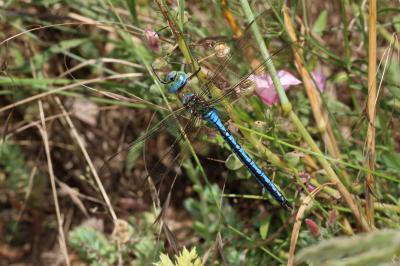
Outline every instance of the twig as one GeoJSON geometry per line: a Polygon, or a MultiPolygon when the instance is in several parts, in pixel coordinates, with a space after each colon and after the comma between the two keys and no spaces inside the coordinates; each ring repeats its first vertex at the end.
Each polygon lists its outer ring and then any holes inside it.
{"type": "Polygon", "coordinates": [[[220,1],[221,5],[221,8],[224,16],[231,28],[234,34],[235,39],[236,38],[240,38],[243,34],[236,21],[232,13],[229,9],[229,7],[228,0],[222,0],[220,1]]]}
{"type": "MultiPolygon", "coordinates": [[[[374,170],[375,166],[375,133],[376,111],[376,100],[377,96],[376,85],[376,51],[377,47],[376,38],[376,9],[377,7],[376,0],[369,0],[369,30],[368,53],[368,93],[367,108],[368,122],[367,137],[366,163],[369,170],[374,170]]],[[[375,181],[373,173],[368,173],[365,181],[366,203],[365,207],[366,211],[366,217],[369,224],[373,227],[374,225],[374,203],[375,181]]]]}
{"type": "Polygon", "coordinates": [[[102,77],[86,80],[72,84],[71,84],[48,91],[41,93],[19,101],[15,103],[8,105],[2,108],[0,108],[0,113],[23,104],[33,101],[52,94],[58,93],[65,90],[70,89],[84,85],[88,84],[93,83],[109,80],[124,78],[139,77],[143,76],[142,75],[141,73],[124,73],[126,74],[122,74],[114,75],[106,77],[102,77]]]}
{"type": "Polygon", "coordinates": [[[303,216],[304,216],[305,211],[308,206],[312,201],[314,196],[324,189],[323,188],[327,186],[332,184],[327,183],[327,184],[320,185],[322,186],[316,188],[312,193],[305,198],[298,211],[296,215],[295,222],[293,226],[291,237],[289,252],[288,262],[287,265],[289,266],[293,266],[294,264],[294,255],[298,237],[301,226],[303,216]]]}
{"type": "MultiPolygon", "coordinates": [[[[313,151],[319,154],[323,154],[321,151],[297,115],[296,115],[281,83],[274,66],[272,60],[268,60],[266,63],[267,68],[278,94],[283,112],[291,121],[295,125],[305,141],[311,149],[313,151]]],[[[361,213],[358,207],[354,201],[350,193],[338,177],[330,164],[323,156],[316,157],[323,168],[324,168],[330,181],[336,185],[344,200],[351,210],[357,222],[364,231],[369,231],[370,227],[361,213]]],[[[270,56],[256,22],[253,22],[251,26],[253,33],[264,58],[269,58],[270,56]]],[[[253,21],[254,17],[253,13],[247,0],[241,0],[242,7],[245,12],[246,16],[249,21],[253,21]]]]}
{"type": "Polygon", "coordinates": [[[76,140],[82,152],[91,171],[97,185],[105,202],[106,202],[108,209],[112,217],[114,224],[116,223],[118,219],[116,214],[111,204],[111,202],[107,194],[101,181],[89,155],[86,149],[82,139],[79,135],[68,113],[65,109],[61,101],[58,97],[54,97],[65,118],[71,130],[72,135],[76,140]]]}
{"type": "MultiPolygon", "coordinates": [[[[298,46],[294,45],[292,49],[294,54],[297,68],[302,78],[307,95],[309,99],[316,124],[318,129],[321,134],[322,138],[329,153],[332,157],[338,159],[341,157],[339,148],[331,125],[329,122],[328,117],[326,113],[322,107],[322,101],[312,80],[310,75],[305,66],[302,49],[298,46]]],[[[298,40],[292,23],[289,14],[289,9],[284,5],[283,10],[285,26],[289,36],[291,38],[291,42],[297,42],[298,40]]],[[[342,174],[344,183],[348,186],[350,185],[347,174],[344,173],[342,174]]]]}
{"type": "Polygon", "coordinates": [[[49,144],[46,126],[43,108],[41,99],[38,102],[41,121],[42,123],[41,128],[39,125],[38,127],[43,140],[46,155],[47,159],[48,168],[50,179],[53,196],[56,213],[59,233],[60,239],[60,247],[65,258],[65,261],[68,266],[70,265],[68,254],[66,241],[63,228],[63,222],[61,216],[59,204],[57,195],[57,191],[55,181],[55,179],[51,157],[49,144]]]}

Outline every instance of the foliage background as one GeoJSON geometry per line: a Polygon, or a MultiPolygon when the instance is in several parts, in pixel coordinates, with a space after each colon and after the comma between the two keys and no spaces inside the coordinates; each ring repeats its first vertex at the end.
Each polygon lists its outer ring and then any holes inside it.
{"type": "MultiPolygon", "coordinates": [[[[230,126],[246,149],[277,183],[294,207],[294,213],[284,211],[267,195],[262,195],[258,185],[232,155],[226,144],[213,131],[203,130],[169,149],[180,132],[172,125],[131,149],[130,144],[180,105],[175,96],[166,95],[149,68],[154,62],[159,64],[161,77],[170,69],[182,69],[179,64],[165,64],[162,59],[179,63],[185,61],[167,22],[156,3],[151,1],[60,1],[56,0],[0,1],[1,40],[0,53],[0,114],[2,136],[0,150],[0,261],[2,265],[65,265],[67,256],[70,265],[149,265],[157,262],[161,265],[214,265],[282,265],[292,257],[288,250],[295,247],[299,263],[342,263],[336,265],[377,265],[396,261],[400,248],[398,232],[400,206],[399,197],[400,146],[399,141],[399,47],[400,15],[397,1],[380,1],[377,10],[377,48],[375,56],[379,65],[376,74],[378,93],[375,129],[375,210],[373,218],[377,232],[349,238],[338,238],[363,232],[354,218],[354,214],[329,180],[329,175],[318,161],[319,156],[310,151],[301,133],[279,105],[266,105],[255,95],[248,95],[231,106],[237,119],[231,119],[230,126]],[[303,204],[312,190],[319,192],[306,208],[303,204]],[[146,38],[146,30],[158,31],[160,39],[146,38]],[[53,200],[55,187],[58,201],[53,200]],[[304,221],[297,228],[296,221],[304,221]]],[[[365,179],[368,172],[366,140],[369,134],[367,113],[368,89],[369,1],[288,1],[288,5],[297,35],[302,41],[306,68],[310,71],[321,70],[326,77],[325,90],[319,95],[338,144],[341,159],[333,160],[319,131],[310,100],[302,84],[288,90],[288,96],[294,111],[348,189],[363,213],[366,199],[365,179]]],[[[166,7],[179,27],[183,28],[183,36],[197,60],[213,53],[204,41],[206,37],[218,36],[234,47],[232,39],[239,32],[228,23],[225,11],[230,13],[244,34],[249,23],[239,1],[230,1],[226,11],[223,1],[180,1],[167,1],[166,7]]],[[[283,20],[282,1],[249,1],[254,13],[260,14],[258,21],[264,39],[272,51],[290,42],[283,20]]],[[[232,48],[233,57],[222,76],[233,84],[249,71],[256,61],[263,61],[254,37],[249,37],[240,51],[232,48]]],[[[273,57],[276,68],[288,70],[300,79],[292,51],[289,47],[273,57]]],[[[203,69],[214,69],[220,60],[212,56],[202,63],[203,69]]],[[[190,85],[195,89],[202,84],[194,78],[190,85]]],[[[223,116],[227,121],[232,113],[223,112],[223,116]]]]}

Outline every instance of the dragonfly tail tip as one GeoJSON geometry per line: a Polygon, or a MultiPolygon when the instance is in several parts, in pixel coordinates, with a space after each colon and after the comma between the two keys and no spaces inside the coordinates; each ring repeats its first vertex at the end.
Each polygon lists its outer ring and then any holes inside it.
{"type": "Polygon", "coordinates": [[[289,202],[285,201],[280,205],[284,208],[284,209],[291,212],[293,209],[289,204],[289,202]]]}

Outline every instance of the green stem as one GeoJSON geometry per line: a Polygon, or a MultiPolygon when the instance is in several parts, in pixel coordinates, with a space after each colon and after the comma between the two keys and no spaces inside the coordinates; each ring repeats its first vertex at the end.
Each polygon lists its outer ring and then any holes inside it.
{"type": "MultiPolygon", "coordinates": [[[[287,170],[295,177],[297,181],[303,188],[306,193],[308,192],[303,183],[300,181],[297,169],[289,166],[282,162],[279,157],[266,147],[259,142],[250,132],[242,132],[245,138],[250,143],[274,165],[282,169],[287,170]]],[[[186,60],[191,63],[194,69],[198,69],[199,65],[192,55],[191,51],[188,46],[180,30],[176,27],[174,22],[168,12],[162,4],[157,0],[159,6],[162,13],[167,20],[171,29],[174,34],[179,47],[182,53],[186,60]]],[[[240,123],[240,117],[234,111],[229,103],[223,100],[222,103],[226,110],[229,115],[230,119],[236,123],[240,123]]],[[[220,98],[221,94],[219,89],[212,83],[210,89],[213,97],[220,98]]],[[[201,70],[197,76],[201,84],[205,84],[208,80],[206,75],[201,70]]],[[[289,105],[287,110],[291,110],[291,106],[285,94],[282,86],[281,85],[282,96],[286,101],[289,105]]],[[[270,63],[269,67],[272,68],[275,74],[275,78],[278,80],[274,66],[270,63]]],[[[265,46],[264,53],[269,59],[270,57],[268,51],[265,46]]],[[[262,39],[261,34],[258,34],[261,41],[262,39]]],[[[271,60],[266,60],[269,62],[271,60]]]]}
{"type": "MultiPolygon", "coordinates": [[[[266,60],[266,66],[280,99],[282,109],[295,126],[305,141],[313,151],[321,155],[322,153],[301,121],[293,111],[292,106],[287,97],[273,64],[272,60],[266,60]]],[[[322,156],[318,156],[317,159],[326,172],[331,182],[335,184],[347,204],[352,211],[357,223],[366,231],[370,230],[369,226],[352,197],[352,196],[340,180],[327,160],[322,156]]],[[[243,9],[247,18],[251,23],[251,30],[252,30],[262,55],[265,59],[270,58],[270,56],[263,39],[250,6],[247,0],[240,0],[243,9]]]]}
{"type": "MultiPolygon", "coordinates": [[[[228,224],[227,227],[235,233],[242,237],[248,241],[253,242],[254,240],[250,237],[246,235],[246,234],[234,227],[228,224]]],[[[257,247],[260,249],[277,261],[281,264],[284,264],[284,262],[281,258],[277,257],[274,253],[265,248],[261,246],[262,247],[257,247]]]]}
{"type": "Polygon", "coordinates": [[[361,166],[349,163],[340,159],[334,158],[321,153],[317,153],[311,150],[297,146],[281,140],[277,138],[248,128],[240,124],[235,123],[235,126],[242,131],[249,132],[253,133],[253,134],[262,138],[276,142],[285,146],[299,151],[306,154],[312,155],[317,157],[320,156],[324,157],[327,160],[334,164],[338,164],[367,173],[371,173],[377,176],[384,178],[393,182],[400,183],[400,181],[394,176],[390,176],[378,171],[372,171],[368,169],[361,166]]]}
{"type": "MultiPolygon", "coordinates": [[[[322,156],[317,156],[317,159],[326,172],[330,180],[335,183],[339,191],[347,204],[352,211],[354,216],[359,224],[365,231],[369,231],[370,227],[363,216],[358,207],[355,203],[352,196],[340,180],[327,160],[322,156]]],[[[298,117],[293,111],[290,110],[289,117],[295,126],[296,126],[303,138],[310,147],[312,151],[322,155],[322,153],[298,117]]]]}
{"type": "Polygon", "coordinates": [[[348,21],[346,11],[347,2],[346,0],[342,0],[341,3],[341,13],[343,21],[343,36],[344,40],[345,56],[346,67],[349,71],[351,66],[350,63],[350,49],[349,40],[348,25],[348,21]]]}
{"type": "Polygon", "coordinates": [[[178,3],[179,8],[178,15],[178,24],[181,32],[182,30],[183,32],[184,18],[185,2],[185,0],[179,0],[178,3]]]}
{"type": "MultiPolygon", "coordinates": [[[[251,23],[251,29],[253,33],[262,55],[264,59],[270,58],[270,55],[266,46],[263,38],[261,34],[250,6],[247,0],[240,0],[243,9],[249,22],[251,23]]],[[[286,95],[285,91],[281,83],[274,65],[273,66],[272,60],[266,60],[266,66],[269,73],[277,91],[283,111],[288,114],[292,108],[291,104],[288,99],[286,95]]]]}
{"type": "MultiPolygon", "coordinates": [[[[199,64],[194,58],[183,36],[182,32],[176,25],[169,12],[170,11],[165,8],[165,4],[160,1],[161,0],[156,0],[157,5],[158,5],[161,12],[165,18],[168,22],[177,42],[178,46],[187,62],[190,62],[193,67],[195,72],[199,68],[199,64]]],[[[205,182],[211,189],[211,184],[208,179],[200,162],[200,161],[189,140],[185,133],[185,139],[189,146],[192,155],[196,163],[199,167],[202,174],[205,182]]],[[[200,189],[198,190],[200,197],[202,206],[201,210],[204,224],[209,224],[208,209],[207,198],[204,197],[204,193],[200,193],[201,191],[200,189]]],[[[221,206],[216,196],[212,192],[212,197],[219,211],[218,214],[218,226],[222,225],[221,224],[222,216],[221,206]]],[[[202,83],[206,82],[206,76],[201,70],[197,76],[202,83]]],[[[202,188],[201,183],[198,182],[194,183],[198,185],[202,188]]],[[[161,95],[164,95],[163,91],[161,95]]],[[[183,128],[182,133],[184,134],[183,128]]]]}

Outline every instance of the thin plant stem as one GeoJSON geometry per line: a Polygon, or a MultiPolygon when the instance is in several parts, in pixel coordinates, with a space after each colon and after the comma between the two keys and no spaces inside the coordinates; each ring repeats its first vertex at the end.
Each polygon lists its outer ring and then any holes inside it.
{"type": "Polygon", "coordinates": [[[104,187],[96,169],[91,159],[82,139],[72,121],[69,115],[61,101],[58,97],[55,97],[56,102],[61,110],[64,117],[67,123],[71,130],[71,136],[76,140],[79,147],[80,147],[81,151],[84,156],[98,188],[106,204],[111,216],[115,225],[118,219],[115,211],[111,203],[111,201],[104,187]]]}
{"type": "MultiPolygon", "coordinates": [[[[248,20],[252,22],[251,26],[250,26],[256,41],[259,46],[259,48],[264,59],[270,58],[270,55],[267,49],[254,16],[249,4],[247,0],[240,0],[241,5],[248,20]]],[[[291,111],[292,107],[287,97],[284,89],[277,74],[277,72],[271,60],[266,60],[266,65],[267,69],[276,88],[280,101],[282,108],[285,113],[289,113],[291,111]]]]}
{"type": "Polygon", "coordinates": [[[243,34],[236,21],[232,13],[229,8],[229,5],[228,0],[221,0],[220,2],[222,11],[224,16],[231,28],[233,32],[235,38],[240,38],[243,34]]]}
{"type": "MultiPolygon", "coordinates": [[[[369,25],[368,58],[368,95],[367,106],[368,124],[366,146],[367,144],[366,153],[366,163],[369,170],[374,170],[375,166],[375,135],[376,113],[376,100],[377,96],[376,83],[376,69],[377,65],[376,60],[376,51],[377,47],[376,38],[376,25],[377,17],[376,12],[377,5],[376,0],[369,0],[369,25]]],[[[375,179],[373,173],[368,173],[365,181],[366,203],[365,207],[367,220],[372,228],[374,225],[374,203],[375,179]]]]}
{"type": "Polygon", "coordinates": [[[289,255],[287,265],[289,266],[293,266],[294,264],[294,259],[295,251],[298,239],[301,226],[302,222],[303,219],[307,208],[312,202],[313,197],[321,191],[323,190],[323,188],[332,184],[327,183],[322,185],[318,187],[309,195],[304,199],[296,215],[295,221],[296,221],[293,226],[290,243],[289,255]]]}
{"type": "MultiPolygon", "coordinates": [[[[294,54],[297,68],[302,78],[306,92],[310,102],[313,115],[319,131],[327,149],[330,155],[338,160],[341,156],[337,141],[334,134],[331,124],[329,122],[328,117],[322,106],[322,101],[320,97],[309,73],[305,65],[302,48],[294,45],[292,49],[294,54]]],[[[283,9],[285,27],[287,32],[292,42],[297,42],[298,40],[291,20],[289,14],[289,10],[285,5],[283,9]]],[[[345,171],[341,171],[342,180],[348,188],[350,185],[350,181],[348,176],[345,171]]]]}
{"type": "Polygon", "coordinates": [[[183,32],[184,18],[185,2],[184,0],[179,0],[178,3],[179,9],[178,20],[178,24],[181,32],[182,30],[183,32]]]}
{"type": "Polygon", "coordinates": [[[346,67],[349,69],[351,65],[350,62],[350,51],[349,38],[348,23],[348,19],[346,9],[347,11],[348,1],[346,0],[341,0],[341,12],[343,23],[343,33],[344,45],[345,57],[346,67]]]}
{"type": "MultiPolygon", "coordinates": [[[[279,97],[282,109],[285,115],[290,119],[311,149],[317,153],[322,153],[317,145],[297,115],[292,111],[292,106],[287,97],[284,89],[277,74],[276,70],[271,60],[267,60],[266,66],[276,89],[279,97]]],[[[351,210],[357,222],[364,231],[369,231],[370,227],[363,216],[350,193],[339,179],[329,162],[321,156],[317,158],[319,162],[326,172],[330,181],[336,185],[344,200],[351,210]]],[[[256,22],[251,24],[251,28],[264,58],[269,58],[270,56],[256,22]]],[[[249,21],[254,21],[254,15],[247,0],[240,0],[242,7],[246,16],[249,21]]]]}
{"type": "MultiPolygon", "coordinates": [[[[162,3],[158,0],[156,0],[161,12],[167,20],[171,29],[174,34],[179,47],[182,53],[186,60],[191,63],[194,69],[199,69],[199,64],[193,57],[191,52],[188,46],[181,33],[175,26],[167,11],[162,3]]],[[[269,161],[275,165],[282,168],[287,168],[287,166],[282,162],[278,156],[277,156],[270,150],[260,143],[252,135],[248,133],[244,133],[244,137],[251,143],[256,146],[259,151],[267,157],[269,161]]],[[[232,110],[231,106],[224,102],[222,103],[233,121],[240,122],[239,118],[232,110]]],[[[207,77],[203,71],[199,71],[198,76],[200,83],[207,83],[207,77]]],[[[214,84],[211,84],[211,91],[217,99],[220,89],[216,88],[214,84]]]]}
{"type": "Polygon", "coordinates": [[[60,246],[62,253],[65,258],[65,262],[67,266],[69,266],[70,262],[68,254],[66,240],[63,228],[63,220],[61,216],[60,208],[57,193],[55,176],[51,157],[50,148],[45,119],[42,101],[38,100],[41,123],[41,127],[40,125],[39,130],[42,136],[46,154],[49,174],[52,191],[54,202],[56,212],[58,227],[60,239],[59,240],[60,246]]]}
{"type": "Polygon", "coordinates": [[[308,20],[307,9],[306,0],[302,0],[301,2],[302,6],[302,12],[304,20],[304,25],[307,31],[309,28],[308,20]]]}

